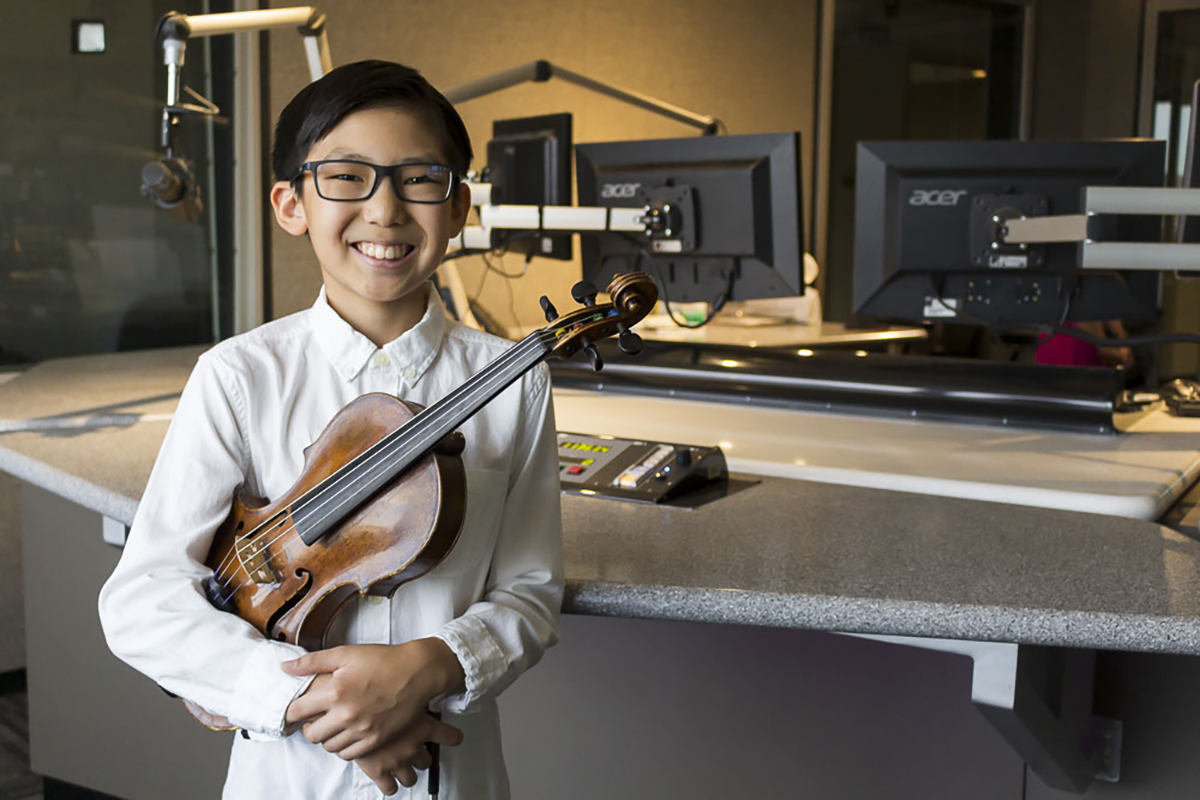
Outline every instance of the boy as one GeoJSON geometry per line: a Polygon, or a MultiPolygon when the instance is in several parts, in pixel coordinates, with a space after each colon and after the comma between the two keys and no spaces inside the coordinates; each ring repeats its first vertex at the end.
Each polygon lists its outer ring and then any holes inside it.
{"type": "Polygon", "coordinates": [[[365,392],[380,391],[429,406],[512,345],[449,321],[428,280],[468,215],[470,194],[460,181],[472,157],[468,134],[453,107],[412,68],[373,60],[340,67],[302,90],[280,115],[276,130],[271,199],[278,223],[291,234],[309,236],[325,284],[314,306],[221,343],[201,356],[183,394],[136,515],[122,560],[100,594],[100,615],[112,652],[171,691],[239,725],[224,791],[225,798],[369,798],[416,786],[407,796],[424,797],[429,742],[439,744],[442,798],[507,798],[509,791],[501,753],[495,696],[555,643],[562,593],[561,530],[555,434],[547,371],[543,365],[506,390],[464,425],[468,503],[461,538],[443,563],[387,600],[361,598],[337,616],[325,641],[342,645],[306,655],[302,649],[263,638],[247,623],[210,605],[201,586],[210,573],[203,565],[215,529],[224,519],[239,485],[260,497],[278,497],[292,485],[303,468],[303,452],[340,408],[365,392]]]}

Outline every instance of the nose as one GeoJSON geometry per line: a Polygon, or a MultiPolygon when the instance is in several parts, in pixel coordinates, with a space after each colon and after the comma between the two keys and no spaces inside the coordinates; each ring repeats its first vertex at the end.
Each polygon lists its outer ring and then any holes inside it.
{"type": "Polygon", "coordinates": [[[403,225],[409,219],[407,204],[398,197],[389,181],[382,181],[372,196],[363,202],[362,217],[369,223],[383,227],[387,227],[403,225]]]}

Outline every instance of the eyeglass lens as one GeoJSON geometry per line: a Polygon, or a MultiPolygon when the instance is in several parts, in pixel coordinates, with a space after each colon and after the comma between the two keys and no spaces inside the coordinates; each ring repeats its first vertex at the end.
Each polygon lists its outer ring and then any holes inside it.
{"type": "MultiPolygon", "coordinates": [[[[325,198],[333,200],[361,200],[369,196],[375,183],[375,170],[368,164],[332,161],[319,164],[314,171],[318,193],[325,198]]],[[[442,202],[448,198],[451,190],[452,174],[448,166],[432,164],[407,164],[395,167],[393,176],[396,190],[401,199],[416,202],[442,202]]]]}

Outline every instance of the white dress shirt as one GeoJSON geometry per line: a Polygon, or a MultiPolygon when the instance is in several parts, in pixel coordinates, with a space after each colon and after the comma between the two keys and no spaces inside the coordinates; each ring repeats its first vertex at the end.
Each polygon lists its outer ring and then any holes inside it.
{"type": "MultiPolygon", "coordinates": [[[[301,648],[265,639],[246,622],[211,606],[200,587],[211,572],[204,565],[213,533],[227,515],[235,491],[244,484],[248,493],[274,499],[288,491],[303,470],[303,451],[342,407],[367,392],[384,392],[428,407],[513,345],[447,319],[436,292],[430,292],[426,313],[415,327],[379,349],[330,308],[323,289],[313,307],[222,342],[202,355],[187,383],[135,517],[120,564],[100,592],[101,622],[112,652],[168,690],[230,720],[249,734],[235,736],[223,797],[241,800],[379,798],[383,795],[357,766],[284,729],[285,708],[312,680],[285,675],[279,665],[305,652],[301,648]]],[[[562,591],[561,525],[556,440],[547,368],[540,364],[459,428],[466,438],[467,512],[459,540],[444,562],[426,575],[401,587],[390,600],[360,597],[335,618],[327,644],[398,643],[432,635],[443,639],[459,658],[466,676],[466,692],[443,700],[443,718],[466,734],[461,747],[441,747],[441,800],[509,798],[495,697],[557,640],[562,591]]],[[[394,797],[427,797],[423,771],[416,786],[394,797]]]]}

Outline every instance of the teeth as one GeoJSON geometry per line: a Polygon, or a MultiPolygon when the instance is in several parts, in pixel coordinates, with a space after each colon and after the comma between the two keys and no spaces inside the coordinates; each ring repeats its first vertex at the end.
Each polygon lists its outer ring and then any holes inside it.
{"type": "Polygon", "coordinates": [[[413,249],[412,245],[404,244],[389,246],[378,245],[370,242],[362,242],[355,245],[359,250],[369,257],[380,260],[393,260],[404,257],[413,249]]]}

